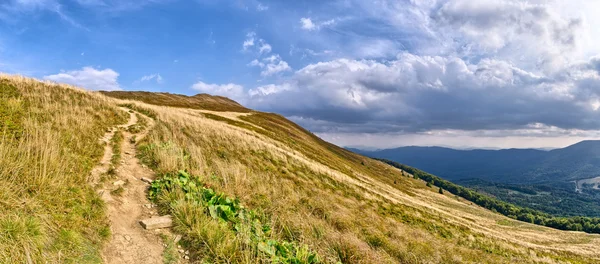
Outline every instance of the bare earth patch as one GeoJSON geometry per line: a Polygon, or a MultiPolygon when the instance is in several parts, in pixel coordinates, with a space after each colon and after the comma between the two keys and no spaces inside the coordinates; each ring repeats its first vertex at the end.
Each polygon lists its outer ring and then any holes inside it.
{"type": "MultiPolygon", "coordinates": [[[[137,124],[138,120],[135,114],[130,112],[130,119],[127,124],[119,127],[123,132],[124,138],[121,149],[121,161],[116,170],[116,178],[112,178],[101,187],[98,191],[107,205],[109,219],[111,224],[112,237],[108,245],[104,248],[102,256],[105,263],[162,263],[163,244],[159,234],[169,231],[161,230],[156,232],[145,230],[140,226],[139,221],[158,214],[147,199],[145,194],[148,184],[142,181],[141,177],[153,179],[155,174],[149,169],[142,166],[135,155],[136,151],[135,144],[130,139],[134,137],[138,140],[144,137],[149,128],[137,134],[127,132],[127,127],[137,124]]],[[[102,161],[94,171],[93,176],[95,180],[99,174],[107,171],[108,162],[112,155],[112,149],[108,143],[102,161]]],[[[107,143],[115,133],[111,130],[104,139],[107,143]]],[[[125,112],[130,110],[122,108],[125,112]]]]}

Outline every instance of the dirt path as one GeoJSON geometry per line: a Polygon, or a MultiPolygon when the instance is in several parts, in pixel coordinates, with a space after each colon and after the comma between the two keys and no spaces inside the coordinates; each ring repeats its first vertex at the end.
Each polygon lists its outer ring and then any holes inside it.
{"type": "MultiPolygon", "coordinates": [[[[111,226],[112,236],[110,241],[103,251],[103,259],[105,263],[163,263],[162,255],[164,250],[162,240],[158,235],[161,231],[156,232],[144,230],[139,224],[139,220],[150,217],[157,214],[156,210],[152,207],[145,194],[148,184],[140,180],[143,176],[152,180],[155,174],[149,169],[142,166],[135,155],[136,151],[135,144],[130,141],[134,136],[136,140],[142,139],[153,125],[152,120],[148,119],[149,126],[143,131],[134,135],[125,129],[138,123],[137,116],[128,109],[121,109],[130,113],[129,123],[118,127],[122,129],[124,138],[121,147],[121,160],[116,169],[116,176],[103,184],[99,185],[98,192],[106,203],[111,226]],[[122,186],[121,192],[115,190],[122,186]]],[[[108,171],[110,160],[113,154],[111,144],[107,144],[104,157],[98,167],[93,170],[92,177],[92,182],[97,182],[101,175],[108,171]]],[[[115,135],[115,128],[102,139],[108,142],[115,135]]]]}

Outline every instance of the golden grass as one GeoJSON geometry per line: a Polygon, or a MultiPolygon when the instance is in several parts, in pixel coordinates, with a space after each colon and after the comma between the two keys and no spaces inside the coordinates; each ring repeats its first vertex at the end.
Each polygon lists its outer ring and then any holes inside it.
{"type": "Polygon", "coordinates": [[[216,111],[226,111],[249,112],[251,111],[238,103],[228,98],[219,96],[214,96],[206,94],[200,94],[193,96],[188,96],[176,94],[164,93],[155,93],[142,91],[138,92],[110,91],[111,92],[103,91],[101,93],[107,96],[125,100],[134,100],[156,105],[195,109],[200,109],[216,111]]]}
{"type": "MultiPolygon", "coordinates": [[[[567,262],[590,263],[599,261],[596,254],[600,250],[599,237],[581,233],[560,231],[526,224],[518,228],[497,224],[498,220],[514,221],[451,196],[438,194],[436,189],[426,188],[424,182],[405,176],[401,172],[382,163],[364,158],[324,142],[281,117],[265,113],[242,114],[210,112],[219,116],[201,115],[195,110],[162,107],[137,103],[138,107],[151,109],[160,121],[140,147],[144,160],[160,173],[185,169],[216,189],[237,197],[247,206],[261,213],[274,227],[273,238],[299,242],[318,252],[324,262],[361,263],[563,263],[567,262]]],[[[172,209],[180,220],[177,229],[190,241],[205,241],[204,245],[190,244],[198,260],[241,263],[268,262],[244,247],[240,237],[203,216],[177,197],[172,197],[172,209]]]]}
{"type": "MultiPolygon", "coordinates": [[[[448,194],[441,195],[421,181],[385,164],[354,154],[324,141],[278,115],[241,110],[236,114],[226,105],[211,109],[187,109],[169,100],[169,95],[161,94],[159,106],[132,101],[114,101],[98,94],[17,77],[1,76],[0,85],[13,85],[18,93],[0,93],[0,103],[6,110],[0,112],[0,127],[3,131],[0,143],[0,261],[24,263],[29,257],[35,262],[83,263],[100,261],[98,251],[108,233],[103,203],[86,183],[87,176],[103,151],[98,140],[108,128],[126,121],[126,116],[115,108],[117,104],[130,104],[155,118],[156,127],[138,144],[140,159],[160,174],[185,169],[209,186],[238,199],[272,227],[271,239],[295,242],[316,251],[324,263],[599,263],[600,236],[561,231],[519,222],[491,212],[448,194]]],[[[237,233],[224,223],[207,216],[203,209],[185,199],[181,194],[174,193],[160,202],[161,210],[174,212],[175,231],[184,235],[183,243],[190,249],[194,261],[234,263],[272,263],[247,244],[244,233],[237,233]]],[[[144,101],[153,102],[152,94],[144,93],[144,101]]]]}
{"type": "Polygon", "coordinates": [[[12,119],[12,127],[5,128],[0,139],[0,263],[26,263],[30,260],[34,263],[73,263],[100,262],[99,251],[103,241],[109,234],[103,203],[86,182],[90,172],[102,153],[103,146],[97,141],[109,127],[126,121],[125,117],[114,106],[112,99],[65,85],[51,84],[17,76],[0,75],[0,91],[12,90],[17,94],[9,99],[0,97],[0,104],[10,105],[9,115],[0,115],[0,124],[12,119]]]}

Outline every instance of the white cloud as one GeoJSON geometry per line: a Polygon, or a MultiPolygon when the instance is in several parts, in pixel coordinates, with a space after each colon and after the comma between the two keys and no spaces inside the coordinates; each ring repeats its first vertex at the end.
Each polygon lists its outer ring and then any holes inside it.
{"type": "Polygon", "coordinates": [[[155,80],[157,84],[158,82],[159,84],[163,82],[163,80],[162,76],[158,73],[154,74],[152,74],[141,77],[138,81],[135,82],[138,83],[145,82],[155,80]]]}
{"type": "Polygon", "coordinates": [[[60,83],[65,83],[81,87],[92,90],[103,90],[107,91],[122,90],[118,82],[118,78],[119,74],[113,70],[108,68],[103,70],[99,70],[92,67],[84,67],[80,70],[67,71],[52,75],[44,76],[44,79],[54,81],[60,83]]]}
{"type": "Polygon", "coordinates": [[[310,18],[301,18],[300,21],[301,25],[303,29],[311,31],[316,29],[317,27],[312,21],[310,18]]]}
{"type": "Polygon", "coordinates": [[[469,53],[492,55],[497,54],[501,57],[518,63],[523,67],[539,69],[550,73],[560,69],[573,61],[571,57],[579,51],[585,22],[580,18],[571,18],[562,16],[549,5],[544,5],[506,0],[483,0],[479,1],[459,0],[445,2],[438,10],[432,12],[433,26],[439,28],[440,34],[449,36],[469,46],[469,53]]]}
{"type": "Polygon", "coordinates": [[[283,72],[292,70],[286,61],[283,61],[280,56],[276,54],[277,55],[272,55],[268,57],[264,58],[260,61],[256,59],[248,64],[250,66],[254,66],[258,67],[262,69],[261,76],[265,77],[274,75],[283,72]]]}
{"type": "Polygon", "coordinates": [[[265,11],[269,9],[269,6],[265,5],[261,3],[259,3],[256,8],[258,12],[259,11],[265,11]]]}
{"type": "Polygon", "coordinates": [[[263,39],[258,37],[256,33],[255,32],[251,32],[247,34],[242,46],[244,51],[248,51],[251,50],[254,52],[258,53],[259,55],[266,54],[270,53],[272,50],[272,46],[263,39]]]}
{"type": "MultiPolygon", "coordinates": [[[[316,132],[360,133],[381,133],[393,131],[407,133],[420,133],[426,131],[450,129],[470,131],[479,130],[504,130],[527,129],[520,132],[531,130],[531,124],[544,124],[541,130],[550,131],[550,127],[585,130],[600,129],[600,122],[597,118],[600,99],[600,63],[594,59],[584,63],[572,64],[561,74],[545,76],[523,70],[503,60],[484,59],[474,64],[454,56],[420,56],[404,52],[395,60],[384,62],[342,59],[311,64],[294,73],[291,79],[280,84],[267,85],[252,91],[251,107],[306,119],[313,119],[320,122],[303,123],[316,132]]],[[[271,57],[262,61],[265,65],[278,59],[271,57]]]]}
{"type": "Polygon", "coordinates": [[[247,99],[247,95],[244,90],[243,86],[231,83],[219,85],[220,84],[208,84],[201,81],[195,83],[191,88],[202,93],[205,93],[213,95],[223,96],[234,100],[241,104],[245,104],[247,99]]]}
{"type": "Polygon", "coordinates": [[[243,50],[247,50],[255,45],[255,40],[256,34],[255,32],[251,32],[246,35],[246,39],[243,43],[243,50]]]}
{"type": "Polygon", "coordinates": [[[262,42],[260,47],[259,49],[259,53],[261,54],[265,53],[266,54],[271,52],[272,50],[272,48],[270,44],[263,42],[262,42]]]}
{"type": "Polygon", "coordinates": [[[310,18],[306,18],[304,17],[300,19],[301,28],[305,30],[312,31],[319,30],[323,27],[331,26],[331,25],[335,24],[335,20],[333,19],[321,22],[315,22],[310,18]]]}

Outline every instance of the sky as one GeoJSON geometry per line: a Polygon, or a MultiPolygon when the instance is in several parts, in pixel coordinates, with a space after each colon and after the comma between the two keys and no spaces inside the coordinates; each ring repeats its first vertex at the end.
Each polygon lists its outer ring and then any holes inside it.
{"type": "Polygon", "coordinates": [[[464,148],[551,148],[562,147],[587,139],[600,139],[600,17],[595,14],[600,8],[600,1],[534,0],[328,0],[269,1],[265,0],[0,0],[0,71],[80,86],[90,90],[143,90],[191,95],[202,93],[226,96],[252,109],[279,113],[298,123],[326,140],[342,146],[369,148],[387,148],[413,145],[464,148]]]}

